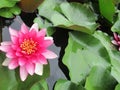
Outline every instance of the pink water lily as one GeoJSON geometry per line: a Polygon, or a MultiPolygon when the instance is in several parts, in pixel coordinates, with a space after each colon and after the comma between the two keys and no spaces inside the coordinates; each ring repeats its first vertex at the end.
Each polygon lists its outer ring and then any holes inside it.
{"type": "Polygon", "coordinates": [[[115,33],[113,33],[114,37],[114,41],[113,39],[112,42],[114,45],[118,46],[119,52],[120,50],[120,35],[118,35],[115,33]]]}
{"type": "Polygon", "coordinates": [[[34,73],[40,75],[42,75],[43,71],[43,65],[48,63],[46,59],[52,59],[57,57],[57,55],[51,51],[46,48],[52,44],[53,44],[53,38],[51,37],[45,37],[46,33],[46,31],[47,30],[43,29],[39,31],[37,23],[35,23],[35,25],[34,23],[30,29],[24,24],[22,24],[21,29],[18,31],[15,30],[11,28],[9,28],[10,35],[11,37],[11,41],[6,41],[1,43],[0,50],[6,52],[6,57],[7,57],[3,63],[4,66],[8,66],[9,69],[14,69],[18,67],[20,68],[20,77],[23,82],[26,78],[27,78],[28,74],[33,75],[34,73]]]}

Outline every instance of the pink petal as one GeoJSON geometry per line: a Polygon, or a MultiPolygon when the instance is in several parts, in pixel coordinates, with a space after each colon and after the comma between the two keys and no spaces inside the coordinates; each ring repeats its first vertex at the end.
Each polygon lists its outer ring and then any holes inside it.
{"type": "Polygon", "coordinates": [[[12,42],[8,41],[5,41],[0,44],[2,45],[12,45],[12,42]]]}
{"type": "Polygon", "coordinates": [[[11,45],[12,49],[16,50],[16,49],[20,47],[15,44],[13,44],[11,45]]]}
{"type": "Polygon", "coordinates": [[[57,55],[51,51],[47,50],[41,54],[48,59],[53,59],[57,57],[57,55]]]}
{"type": "Polygon", "coordinates": [[[19,57],[23,56],[22,53],[18,52],[16,52],[16,56],[20,56],[19,57]]]}
{"type": "Polygon", "coordinates": [[[45,41],[41,44],[43,47],[47,47],[53,44],[53,40],[52,37],[46,38],[48,37],[45,37],[45,41]]]}
{"type": "Polygon", "coordinates": [[[20,38],[19,41],[20,45],[24,40],[20,38]]]}
{"type": "Polygon", "coordinates": [[[22,81],[25,81],[26,77],[27,79],[28,74],[26,70],[25,66],[21,66],[23,67],[20,67],[20,77],[22,81]]]}
{"type": "Polygon", "coordinates": [[[43,64],[36,63],[35,68],[35,72],[36,74],[41,75],[43,74],[43,64]]]}
{"type": "Polygon", "coordinates": [[[114,40],[112,40],[112,43],[116,45],[120,45],[114,40]]]}
{"type": "Polygon", "coordinates": [[[14,36],[11,36],[11,39],[14,44],[18,44],[18,37],[14,36]]]}
{"type": "Polygon", "coordinates": [[[5,46],[0,46],[0,50],[6,52],[10,51],[11,50],[11,46],[3,45],[5,46]]]}
{"type": "Polygon", "coordinates": [[[118,35],[119,41],[120,39],[120,35],[118,35]]]}
{"type": "Polygon", "coordinates": [[[9,28],[10,35],[18,37],[18,31],[15,30],[11,28],[9,28]]]}
{"type": "Polygon", "coordinates": [[[21,32],[25,34],[28,33],[28,29],[29,30],[27,26],[23,23],[21,26],[21,32]]]}
{"type": "Polygon", "coordinates": [[[48,63],[45,57],[41,55],[39,55],[37,60],[38,60],[39,63],[43,64],[47,64],[48,63]]]}
{"type": "Polygon", "coordinates": [[[26,69],[29,74],[32,75],[34,74],[35,69],[35,65],[31,63],[27,63],[26,65],[26,69]]]}
{"type": "Polygon", "coordinates": [[[34,31],[38,32],[38,24],[36,23],[34,23],[30,29],[30,31],[32,30],[36,30],[34,31]]]}
{"type": "Polygon", "coordinates": [[[116,42],[120,45],[120,41],[116,42]]]}
{"type": "Polygon", "coordinates": [[[9,64],[8,67],[10,69],[14,69],[18,67],[18,63],[17,59],[12,59],[9,64]]]}
{"type": "Polygon", "coordinates": [[[46,29],[42,29],[37,33],[37,37],[45,36],[46,34],[46,29]]]}
{"type": "Polygon", "coordinates": [[[8,52],[6,55],[8,58],[16,58],[16,57],[15,53],[8,52]]]}
{"type": "Polygon", "coordinates": [[[29,32],[29,36],[33,38],[35,38],[37,33],[35,32],[37,31],[31,30],[31,32],[29,32]]]}
{"type": "Polygon", "coordinates": [[[18,34],[20,39],[23,39],[25,35],[24,33],[20,32],[18,34]]]}
{"type": "Polygon", "coordinates": [[[11,60],[12,59],[6,58],[2,64],[4,66],[8,66],[11,60]]]}
{"type": "Polygon", "coordinates": [[[31,61],[28,63],[41,63],[39,61],[38,54],[37,56],[33,55],[35,56],[30,57],[28,61],[31,61]]]}
{"type": "Polygon", "coordinates": [[[26,64],[26,59],[24,58],[19,58],[18,61],[19,65],[22,66],[26,64]]]}
{"type": "Polygon", "coordinates": [[[117,40],[118,42],[119,39],[117,34],[115,33],[113,33],[115,40],[117,40]]]}
{"type": "Polygon", "coordinates": [[[53,40],[53,38],[51,37],[45,37],[45,40],[53,40]]]}

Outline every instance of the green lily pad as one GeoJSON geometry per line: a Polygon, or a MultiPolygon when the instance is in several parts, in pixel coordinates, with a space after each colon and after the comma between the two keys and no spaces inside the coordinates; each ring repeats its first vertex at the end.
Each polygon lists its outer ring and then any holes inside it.
{"type": "Polygon", "coordinates": [[[72,32],[70,33],[69,34],[69,40],[68,45],[65,51],[65,54],[63,58],[63,63],[67,66],[69,70],[69,74],[72,82],[78,83],[79,82],[85,79],[87,75],[88,75],[90,71],[93,66],[100,65],[102,67],[110,67],[110,60],[109,55],[106,49],[99,40],[94,37],[94,36],[80,32],[72,32]]]}

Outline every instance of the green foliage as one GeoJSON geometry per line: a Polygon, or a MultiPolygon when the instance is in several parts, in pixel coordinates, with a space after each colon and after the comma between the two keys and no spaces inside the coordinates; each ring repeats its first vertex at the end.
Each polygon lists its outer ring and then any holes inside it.
{"type": "MultiPolygon", "coordinates": [[[[119,6],[120,0],[86,0],[85,3],[80,3],[80,1],[76,2],[67,2],[67,0],[46,0],[39,6],[38,11],[38,16],[33,21],[39,24],[39,28],[47,28],[47,34],[48,36],[53,34],[57,29],[56,26],[60,29],[67,30],[69,30],[69,34],[68,43],[67,47],[65,49],[65,53],[62,59],[62,63],[67,66],[67,67],[69,71],[70,80],[59,79],[56,83],[54,89],[55,90],[120,90],[120,53],[117,49],[111,42],[113,38],[112,33],[116,31],[119,35],[120,33],[120,17],[119,6]]],[[[44,72],[43,76],[33,75],[34,76],[29,76],[25,82],[22,82],[19,77],[19,73],[18,69],[14,71],[10,71],[6,68],[1,65],[0,68],[0,79],[1,77],[0,84],[0,89],[3,90],[49,90],[47,84],[46,79],[49,75],[50,71],[49,69],[49,65],[44,66],[44,72]]],[[[1,0],[0,7],[0,16],[8,18],[12,18],[14,15],[18,15],[20,12],[19,6],[18,8],[17,3],[20,0],[1,0]]],[[[1,64],[5,57],[1,54],[0,53],[1,64]]],[[[74,1],[76,0],[72,0],[70,1],[74,1]]]]}
{"type": "Polygon", "coordinates": [[[91,35],[79,32],[73,32],[69,34],[69,42],[67,47],[65,51],[65,54],[63,58],[63,62],[68,68],[70,72],[71,81],[77,83],[84,79],[85,79],[85,78],[89,73],[92,67],[96,65],[100,65],[102,67],[108,67],[110,66],[110,62],[109,55],[105,47],[101,44],[99,40],[92,36],[91,35]]]}
{"type": "Polygon", "coordinates": [[[116,22],[114,24],[111,29],[113,32],[116,32],[120,34],[120,11],[118,14],[118,18],[116,22]]]}
{"type": "Polygon", "coordinates": [[[113,90],[115,86],[117,83],[115,79],[111,76],[110,71],[105,68],[104,68],[100,66],[97,66],[93,67],[88,77],[87,78],[86,82],[85,87],[87,90],[113,90]]]}
{"type": "Polygon", "coordinates": [[[85,90],[83,86],[82,85],[78,85],[72,82],[67,80],[59,79],[56,84],[54,90],[85,90]]]}
{"type": "Polygon", "coordinates": [[[120,90],[120,84],[118,84],[115,89],[116,90],[120,90]]]}
{"type": "Polygon", "coordinates": [[[99,6],[101,14],[109,21],[112,23],[113,23],[113,17],[115,13],[115,9],[114,0],[98,0],[99,2],[99,6]]]}
{"type": "Polygon", "coordinates": [[[11,0],[13,1],[9,0],[1,0],[0,7],[0,16],[7,18],[13,18],[14,15],[19,15],[21,12],[20,8],[15,4],[21,0],[11,0]]]}
{"type": "Polygon", "coordinates": [[[36,83],[32,86],[30,90],[49,90],[48,87],[46,80],[40,80],[40,81],[36,83]]]}
{"type": "Polygon", "coordinates": [[[84,5],[77,3],[64,3],[60,5],[61,13],[64,13],[63,14],[63,15],[61,14],[61,16],[59,11],[59,13],[55,13],[51,18],[52,18],[52,21],[55,26],[61,26],[61,27],[63,26],[70,29],[75,30],[76,30],[88,33],[93,33],[93,32],[97,27],[97,25],[95,21],[96,21],[96,17],[88,7],[84,5]],[[82,18],[81,19],[81,20],[78,19],[82,18]]]}
{"type": "Polygon", "coordinates": [[[120,56],[120,52],[115,49],[111,43],[110,37],[107,35],[101,32],[97,32],[97,34],[96,32],[94,36],[100,40],[101,42],[105,47],[109,55],[112,67],[111,65],[111,73],[114,78],[120,83],[120,76],[119,78],[120,72],[119,70],[120,66],[120,58],[119,60],[120,56]]]}
{"type": "Polygon", "coordinates": [[[39,10],[39,14],[44,17],[48,19],[52,22],[53,26],[55,26],[69,29],[76,30],[88,33],[93,33],[97,27],[98,26],[95,21],[96,21],[97,17],[95,15],[90,9],[91,8],[86,6],[88,5],[83,5],[79,3],[70,3],[64,2],[61,4],[60,2],[56,1],[53,0],[53,2],[49,0],[47,2],[47,0],[37,9],[39,10]],[[82,18],[81,19],[81,20],[78,19],[82,18]]]}
{"type": "Polygon", "coordinates": [[[118,69],[120,68],[120,64],[119,60],[120,56],[120,52],[116,51],[113,47],[110,41],[110,37],[106,34],[99,31],[97,31],[92,35],[91,35],[79,32],[71,32],[69,35],[69,42],[67,47],[65,51],[65,54],[63,58],[63,63],[67,66],[69,70],[69,74],[72,82],[79,83],[85,80],[85,88],[88,90],[113,90],[117,83],[118,80],[118,83],[120,79],[119,76],[120,74],[118,69]]]}
{"type": "Polygon", "coordinates": [[[17,82],[15,78],[15,72],[13,71],[8,70],[8,68],[3,66],[2,65],[3,60],[5,59],[5,55],[2,53],[0,53],[0,89],[3,90],[13,90],[17,84],[17,82]]]}
{"type": "Polygon", "coordinates": [[[60,1],[62,0],[46,0],[38,7],[39,15],[40,15],[50,20],[51,20],[52,15],[56,12],[55,10],[55,6],[56,7],[60,4],[64,2],[66,0],[60,1]]]}

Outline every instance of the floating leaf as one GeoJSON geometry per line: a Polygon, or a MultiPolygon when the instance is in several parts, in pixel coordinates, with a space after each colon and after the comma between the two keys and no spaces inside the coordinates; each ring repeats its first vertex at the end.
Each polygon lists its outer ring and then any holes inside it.
{"type": "Polygon", "coordinates": [[[64,0],[46,0],[38,7],[39,15],[40,15],[50,20],[51,20],[51,18],[54,13],[55,12],[57,12],[53,9],[56,9],[54,8],[60,4],[60,3],[66,1],[64,0]]]}
{"type": "Polygon", "coordinates": [[[30,90],[48,90],[48,86],[46,80],[40,80],[40,81],[36,83],[32,86],[30,90]]]}
{"type": "Polygon", "coordinates": [[[88,77],[87,78],[86,82],[85,87],[87,90],[113,90],[114,88],[117,83],[115,79],[111,76],[111,74],[109,70],[100,66],[96,66],[94,67],[93,67],[88,77]]]}
{"type": "Polygon", "coordinates": [[[120,90],[120,84],[118,84],[115,89],[116,90],[120,90]]]}
{"type": "Polygon", "coordinates": [[[100,65],[102,67],[108,67],[110,66],[109,62],[110,63],[109,55],[106,49],[101,43],[100,41],[91,35],[80,32],[73,32],[69,34],[69,40],[68,45],[65,51],[65,54],[63,58],[63,63],[68,67],[70,74],[69,72],[71,79],[71,81],[77,83],[84,79],[85,79],[85,78],[88,74],[93,66],[98,65],[100,65]]]}
{"type": "Polygon", "coordinates": [[[112,23],[113,23],[113,17],[115,13],[115,6],[113,1],[115,0],[98,0],[99,2],[99,6],[101,14],[108,20],[112,23]]]}
{"type": "Polygon", "coordinates": [[[80,4],[81,3],[70,3],[64,2],[60,3],[62,2],[58,0],[57,1],[53,0],[52,1],[48,0],[44,2],[42,3],[44,4],[40,5],[41,6],[37,9],[39,10],[39,15],[40,15],[46,18],[52,22],[53,24],[53,26],[62,27],[62,28],[66,28],[74,30],[77,30],[88,33],[93,33],[96,29],[98,26],[98,24],[96,24],[97,17],[95,15],[90,9],[88,6],[80,4]]]}
{"type": "Polygon", "coordinates": [[[13,6],[15,7],[8,8],[4,8],[0,9],[0,16],[7,18],[13,18],[14,15],[17,15],[21,13],[21,11],[19,7],[17,6],[13,6]]]}
{"type": "MultiPolygon", "coordinates": [[[[68,26],[66,27],[73,29],[74,31],[74,29],[82,31],[82,32],[93,33],[93,31],[95,31],[98,25],[96,24],[96,20],[97,18],[94,13],[90,10],[90,8],[85,5],[83,5],[79,3],[62,3],[60,6],[62,12],[67,19],[68,19],[69,23],[71,23],[71,25],[68,24],[68,25],[65,23],[61,23],[61,25],[68,26]]],[[[56,20],[60,21],[59,20],[59,16],[58,19],[56,17],[56,20]]]]}
{"type": "Polygon", "coordinates": [[[118,51],[113,51],[111,54],[111,62],[112,66],[111,73],[114,77],[115,79],[116,77],[116,79],[120,84],[120,75],[119,77],[120,73],[120,52],[118,51]]]}
{"type": "Polygon", "coordinates": [[[4,60],[5,59],[5,55],[2,53],[0,53],[0,90],[16,90],[17,81],[16,80],[15,76],[15,72],[10,70],[7,69],[9,68],[2,66],[3,59],[4,60]]]}
{"type": "Polygon", "coordinates": [[[112,26],[111,30],[114,32],[116,32],[120,34],[120,20],[117,20],[113,26],[112,26]]]}
{"type": "Polygon", "coordinates": [[[120,67],[120,52],[115,49],[116,48],[112,46],[114,45],[112,45],[110,37],[106,34],[102,32],[98,31],[100,32],[97,32],[93,35],[99,40],[101,40],[99,41],[103,44],[107,51],[110,58],[111,64],[112,64],[111,69],[112,67],[111,72],[112,76],[120,83],[120,79],[119,74],[120,76],[120,69],[119,71],[120,67]]]}
{"type": "Polygon", "coordinates": [[[16,3],[17,2],[21,0],[1,0],[0,2],[1,2],[0,4],[0,8],[9,7],[13,7],[16,3]]]}
{"type": "Polygon", "coordinates": [[[82,85],[78,85],[72,82],[67,80],[59,79],[55,85],[55,86],[54,90],[85,90],[82,85]]]}
{"type": "Polygon", "coordinates": [[[9,0],[1,0],[0,7],[0,16],[7,18],[13,18],[14,15],[17,15],[21,13],[21,12],[20,8],[15,4],[21,0],[11,0],[13,1],[9,0]]]}

